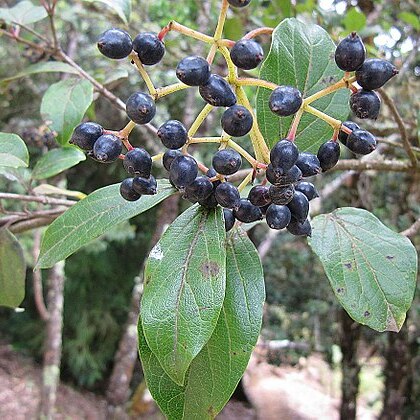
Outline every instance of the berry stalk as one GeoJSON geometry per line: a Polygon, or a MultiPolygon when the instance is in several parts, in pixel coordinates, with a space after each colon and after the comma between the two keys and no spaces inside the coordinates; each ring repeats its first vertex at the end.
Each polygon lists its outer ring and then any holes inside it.
{"type": "Polygon", "coordinates": [[[272,90],[276,89],[279,86],[276,84],[262,79],[246,78],[237,78],[236,83],[240,86],[256,86],[272,90]]]}
{"type": "MultiPolygon", "coordinates": [[[[321,111],[318,110],[306,104],[303,108],[305,112],[307,112],[323,120],[329,124],[334,130],[336,129],[340,129],[341,125],[342,125],[341,121],[329,116],[321,111]]],[[[348,130],[344,130],[342,131],[346,131],[348,130]]]]}
{"type": "Polygon", "coordinates": [[[175,31],[183,34],[187,36],[201,41],[207,43],[214,43],[214,38],[210,36],[197,31],[183,25],[173,20],[168,23],[160,32],[157,37],[162,41],[167,34],[171,31],[175,31]]]}
{"type": "Polygon", "coordinates": [[[221,39],[225,22],[229,5],[227,0],[222,0],[222,3],[218,20],[217,24],[213,38],[213,41],[217,41],[217,40],[221,39]]]}
{"type": "Polygon", "coordinates": [[[138,71],[140,75],[144,81],[149,91],[149,92],[152,96],[156,94],[156,89],[148,74],[138,56],[135,52],[131,52],[133,53],[130,53],[129,58],[135,64],[138,71]]]}
{"type": "Polygon", "coordinates": [[[188,88],[191,87],[181,82],[177,82],[177,83],[162,87],[156,89],[154,94],[151,96],[154,96],[155,100],[159,99],[165,96],[167,96],[178,91],[180,91],[188,88]]]}

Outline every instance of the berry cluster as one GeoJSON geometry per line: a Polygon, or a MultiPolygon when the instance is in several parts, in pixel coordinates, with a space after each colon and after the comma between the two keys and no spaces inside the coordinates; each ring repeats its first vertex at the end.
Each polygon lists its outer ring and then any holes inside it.
{"type": "MultiPolygon", "coordinates": [[[[335,127],[333,138],[320,146],[316,155],[308,152],[299,152],[294,140],[301,113],[307,109],[300,90],[292,86],[274,86],[268,104],[271,111],[280,117],[296,115],[288,136],[279,140],[269,152],[270,162],[258,162],[230,138],[246,136],[254,127],[253,111],[244,103],[238,104],[237,97],[229,79],[212,73],[209,61],[199,56],[189,56],[180,61],[176,69],[176,75],[183,86],[195,86],[206,103],[214,107],[226,107],[221,119],[222,136],[218,139],[206,138],[220,144],[219,150],[213,155],[212,165],[209,169],[188,153],[187,148],[195,140],[180,121],[170,119],[158,129],[157,134],[166,150],[160,157],[168,173],[171,184],[180,191],[185,199],[208,208],[223,206],[226,231],[231,230],[236,220],[245,223],[255,222],[264,218],[271,229],[286,229],[294,235],[311,236],[311,227],[308,217],[310,200],[318,197],[318,192],[312,183],[302,179],[327,171],[336,165],[340,156],[340,146],[337,139],[355,154],[363,155],[372,152],[377,145],[373,135],[349,120],[335,127]],[[231,176],[240,170],[243,156],[252,164],[252,171],[238,188],[232,181],[231,176]],[[254,181],[258,173],[264,171],[265,176],[261,183],[252,187],[246,199],[242,197],[240,192],[247,182],[254,181]]],[[[123,198],[129,201],[136,201],[143,195],[151,195],[157,193],[157,183],[151,172],[153,159],[145,149],[131,146],[126,131],[116,132],[105,130],[98,124],[86,121],[75,128],[70,142],[85,150],[96,161],[106,163],[122,159],[124,167],[130,177],[122,181],[120,191],[123,198]],[[123,144],[128,151],[122,155],[123,144]]],[[[388,61],[376,59],[365,59],[365,48],[357,33],[352,33],[337,45],[335,57],[338,67],[346,72],[344,79],[347,88],[351,89],[350,107],[358,118],[377,118],[381,101],[373,90],[379,88],[398,72],[388,61]],[[354,87],[347,72],[353,72],[361,90],[354,87]]],[[[128,57],[142,68],[156,64],[162,59],[165,53],[163,38],[169,29],[164,29],[158,34],[147,32],[140,33],[132,40],[127,32],[116,28],[105,31],[98,42],[99,51],[109,58],[118,59],[128,57]]],[[[230,61],[237,68],[247,70],[256,68],[263,59],[263,49],[254,39],[245,37],[235,43],[230,40],[230,61]]],[[[148,124],[156,114],[155,100],[159,97],[141,92],[134,92],[126,101],[126,114],[134,124],[148,124]]],[[[244,8],[251,0],[228,0],[231,6],[244,8]]]]}

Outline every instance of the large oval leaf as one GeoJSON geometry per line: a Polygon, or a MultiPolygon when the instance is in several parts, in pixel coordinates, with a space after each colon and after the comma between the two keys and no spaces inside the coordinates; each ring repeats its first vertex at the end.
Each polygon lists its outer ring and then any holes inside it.
{"type": "Polygon", "coordinates": [[[57,140],[61,145],[65,145],[69,140],[74,128],[82,119],[86,111],[92,102],[93,98],[93,86],[88,80],[74,79],[67,79],[54,84],[49,87],[42,98],[41,107],[41,115],[49,124],[52,129],[57,132],[57,140]]]}
{"type": "Polygon", "coordinates": [[[4,166],[16,168],[21,167],[27,167],[29,163],[29,156],[28,151],[26,145],[22,139],[18,135],[9,133],[0,133],[0,166],[4,166]]]}
{"type": "Polygon", "coordinates": [[[415,248],[407,238],[391,230],[384,225],[373,215],[365,210],[353,208],[341,208],[329,214],[321,215],[314,218],[312,236],[309,244],[321,260],[335,294],[344,308],[353,319],[378,331],[399,331],[404,321],[414,295],[417,272],[417,254],[415,248]]]}
{"type": "Polygon", "coordinates": [[[18,306],[23,300],[25,292],[25,288],[26,266],[22,248],[16,238],[6,228],[0,228],[0,305],[14,308],[18,306]]]}
{"type": "Polygon", "coordinates": [[[150,392],[166,416],[171,420],[190,419],[212,419],[218,414],[229,399],[243,374],[260,331],[265,295],[263,272],[258,254],[253,244],[245,234],[235,232],[227,244],[226,265],[226,293],[221,313],[214,331],[210,339],[199,354],[192,362],[188,370],[184,386],[177,385],[166,373],[149,347],[144,337],[141,322],[139,322],[139,348],[142,365],[150,392]]]}
{"type": "Polygon", "coordinates": [[[48,16],[48,15],[44,7],[40,6],[35,6],[29,0],[25,0],[17,3],[14,7],[8,8],[0,8],[0,21],[2,20],[8,23],[14,23],[26,25],[32,23],[36,22],[43,19],[48,16]]]}
{"type": "Polygon", "coordinates": [[[45,179],[54,176],[86,159],[85,155],[82,151],[75,147],[64,147],[66,148],[55,149],[50,151],[40,158],[34,168],[32,175],[32,179],[45,179]]]}
{"type": "Polygon", "coordinates": [[[142,196],[138,201],[130,202],[123,199],[119,192],[119,184],[111,185],[97,190],[70,208],[52,223],[45,232],[41,246],[40,256],[37,264],[37,268],[51,268],[55,263],[68,257],[80,248],[101,235],[117,224],[137,215],[151,208],[176,192],[167,180],[158,182],[158,194],[151,196],[142,196]]]}
{"type": "Polygon", "coordinates": [[[83,0],[90,3],[97,2],[103,3],[109,7],[119,16],[122,21],[126,24],[130,21],[131,11],[131,0],[83,0]]]}
{"type": "MultiPolygon", "coordinates": [[[[301,22],[294,18],[282,20],[273,33],[271,49],[261,68],[260,77],[280,85],[291,85],[297,87],[302,93],[305,98],[342,79],[343,73],[336,65],[334,59],[335,45],[325,30],[314,24],[301,22]]],[[[271,91],[263,88],[258,88],[256,104],[258,122],[264,137],[271,148],[280,138],[284,138],[287,134],[293,117],[278,117],[270,111],[268,104],[271,91]]],[[[296,140],[300,150],[315,152],[324,141],[331,138],[332,130],[328,124],[305,112],[300,123],[296,140]]],[[[342,120],[346,118],[349,112],[348,107],[349,92],[343,89],[313,102],[313,106],[333,117],[342,120]]]]}
{"type": "Polygon", "coordinates": [[[179,216],[167,230],[150,254],[145,267],[145,288],[141,304],[141,317],[145,336],[149,346],[166,372],[176,383],[183,385],[186,372],[191,363],[209,339],[216,325],[223,302],[225,291],[226,263],[226,255],[224,247],[225,231],[221,207],[208,211],[195,204],[179,216]]]}

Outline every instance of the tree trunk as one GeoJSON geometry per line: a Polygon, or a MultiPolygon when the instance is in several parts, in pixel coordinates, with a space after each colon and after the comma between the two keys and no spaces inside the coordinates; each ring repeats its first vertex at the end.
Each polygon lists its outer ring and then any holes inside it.
{"type": "Polygon", "coordinates": [[[55,408],[57,390],[60,378],[61,351],[62,349],[62,336],[64,289],[65,276],[64,271],[64,262],[59,262],[50,271],[48,277],[48,287],[47,304],[49,316],[46,327],[47,331],[45,343],[41,399],[40,417],[46,420],[53,419],[55,408]]]}
{"type": "MultiPolygon", "coordinates": [[[[139,304],[143,288],[143,268],[141,272],[135,280],[135,285],[133,289],[128,319],[114,360],[114,367],[110,379],[106,394],[108,405],[108,418],[115,418],[122,419],[126,417],[124,406],[129,397],[131,381],[135,364],[137,359],[138,344],[137,335],[137,325],[139,313],[139,304]]],[[[166,228],[176,217],[178,213],[178,209],[179,195],[173,195],[163,202],[159,209],[157,217],[157,224],[151,240],[150,249],[155,245],[166,228]]]]}
{"type": "Polygon", "coordinates": [[[341,326],[340,337],[340,344],[342,355],[342,363],[341,367],[342,373],[342,380],[341,387],[342,393],[340,411],[340,420],[351,420],[356,418],[357,398],[359,386],[359,379],[360,367],[358,360],[357,352],[361,329],[360,325],[350,318],[344,310],[340,308],[340,322],[341,326]]]}
{"type": "Polygon", "coordinates": [[[386,353],[385,376],[385,388],[383,402],[383,409],[380,418],[383,420],[397,420],[403,418],[403,410],[407,396],[407,376],[409,368],[409,351],[407,319],[399,333],[388,332],[388,344],[386,353]]]}

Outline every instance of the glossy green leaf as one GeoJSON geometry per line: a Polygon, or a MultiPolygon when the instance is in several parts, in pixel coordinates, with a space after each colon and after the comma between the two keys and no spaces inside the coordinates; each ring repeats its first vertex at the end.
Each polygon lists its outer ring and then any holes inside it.
{"type": "Polygon", "coordinates": [[[224,247],[225,233],[221,207],[208,211],[198,205],[194,205],[184,212],[173,222],[153,249],[150,254],[145,267],[145,287],[141,305],[141,315],[144,331],[148,344],[169,376],[178,384],[183,385],[187,368],[209,339],[216,325],[223,302],[225,291],[226,265],[226,256],[224,247]]]}
{"type": "Polygon", "coordinates": [[[24,0],[17,3],[14,7],[8,8],[0,8],[0,19],[8,23],[14,23],[21,24],[25,25],[33,23],[43,19],[47,17],[47,13],[44,7],[40,6],[35,6],[29,1],[24,0]]]}
{"type": "Polygon", "coordinates": [[[313,221],[313,230],[310,245],[321,260],[334,292],[343,307],[353,319],[378,331],[399,331],[404,321],[414,295],[417,272],[417,254],[415,248],[407,238],[391,230],[384,225],[373,215],[365,210],[354,208],[341,208],[331,213],[315,217],[313,221]]]}
{"type": "MultiPolygon", "coordinates": [[[[273,33],[271,49],[261,68],[260,77],[280,85],[291,85],[299,88],[305,98],[342,79],[343,73],[336,65],[334,59],[335,45],[325,30],[315,24],[299,22],[296,18],[282,20],[273,33]]],[[[256,106],[258,123],[265,139],[271,147],[281,138],[286,136],[293,117],[279,117],[271,112],[268,105],[271,91],[260,87],[257,92],[256,106]]],[[[296,141],[301,151],[307,151],[316,152],[320,145],[332,136],[332,128],[325,122],[305,113],[299,126],[296,141]]],[[[348,105],[349,92],[343,89],[316,101],[312,104],[315,108],[324,112],[333,117],[341,120],[346,119],[349,112],[348,105]]]]}
{"type": "Polygon", "coordinates": [[[345,18],[343,19],[343,23],[347,32],[360,31],[366,26],[366,17],[362,12],[355,8],[351,8],[346,14],[345,18]]]}
{"type": "Polygon", "coordinates": [[[226,258],[226,293],[221,313],[214,331],[210,339],[191,364],[186,375],[185,385],[181,386],[171,380],[150,349],[144,336],[141,322],[139,322],[139,348],[142,365],[150,392],[164,413],[170,420],[191,419],[212,419],[220,412],[231,396],[244,372],[260,332],[265,294],[263,273],[258,254],[253,244],[244,233],[235,232],[227,241],[226,258]]]}
{"type": "Polygon", "coordinates": [[[0,305],[15,308],[13,307],[18,307],[23,300],[25,293],[25,288],[26,266],[22,248],[14,235],[4,228],[0,228],[0,305]]]}
{"type": "Polygon", "coordinates": [[[74,166],[80,162],[85,160],[86,156],[82,151],[75,147],[64,147],[66,148],[53,149],[40,158],[35,166],[32,174],[32,178],[37,180],[44,179],[54,176],[74,166]]]}
{"type": "Polygon", "coordinates": [[[138,201],[130,202],[123,199],[119,192],[119,184],[111,185],[97,190],[70,208],[52,223],[45,232],[42,242],[40,256],[36,266],[40,268],[50,268],[57,262],[66,258],[88,243],[106,232],[112,227],[149,209],[176,192],[167,180],[158,182],[158,194],[151,196],[142,196],[138,201]]]}
{"type": "Polygon", "coordinates": [[[123,22],[127,24],[130,20],[132,6],[131,5],[131,0],[84,0],[85,2],[94,3],[98,2],[106,5],[114,11],[120,18],[123,22]]]}
{"type": "Polygon", "coordinates": [[[93,86],[88,80],[74,79],[67,79],[51,85],[44,94],[41,104],[41,114],[43,118],[58,135],[56,140],[62,145],[66,145],[70,137],[75,126],[80,123],[86,111],[92,102],[93,98],[93,86]]]}
{"type": "Polygon", "coordinates": [[[26,145],[22,139],[18,135],[9,133],[0,133],[0,167],[4,166],[16,168],[21,167],[27,167],[29,163],[29,156],[28,151],[26,145]]]}
{"type": "Polygon", "coordinates": [[[0,80],[0,82],[8,82],[17,79],[35,74],[50,72],[59,72],[77,74],[79,73],[72,67],[69,64],[60,62],[52,61],[43,62],[27,66],[24,70],[15,74],[11,76],[0,80]]]}
{"type": "Polygon", "coordinates": [[[420,31],[420,21],[419,16],[414,13],[408,12],[402,12],[398,14],[398,19],[402,20],[403,22],[407,23],[412,26],[412,27],[418,31],[420,31]]]}

